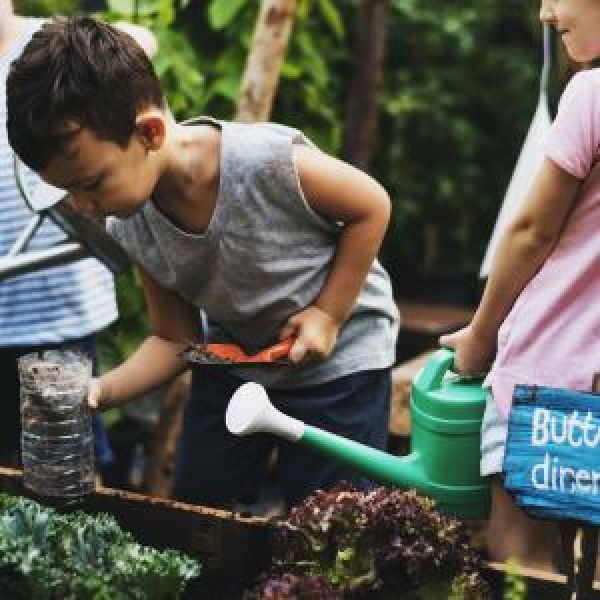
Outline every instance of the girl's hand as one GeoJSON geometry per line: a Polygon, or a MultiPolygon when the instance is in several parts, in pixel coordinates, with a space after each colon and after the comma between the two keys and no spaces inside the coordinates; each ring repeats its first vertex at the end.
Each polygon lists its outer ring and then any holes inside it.
{"type": "Polygon", "coordinates": [[[494,357],[495,351],[495,343],[491,343],[478,334],[472,325],[470,325],[451,334],[446,335],[439,337],[439,342],[441,346],[448,347],[455,350],[454,369],[456,372],[466,375],[480,375],[488,370],[494,357]]]}
{"type": "Polygon", "coordinates": [[[292,316],[283,327],[280,333],[281,340],[291,337],[296,338],[288,357],[293,364],[304,363],[312,359],[323,360],[331,354],[336,342],[340,324],[323,310],[313,305],[292,316]]]}

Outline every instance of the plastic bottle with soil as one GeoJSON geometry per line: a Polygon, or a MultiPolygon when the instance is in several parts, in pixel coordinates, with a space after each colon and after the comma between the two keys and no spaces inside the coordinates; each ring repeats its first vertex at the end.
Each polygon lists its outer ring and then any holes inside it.
{"type": "Polygon", "coordinates": [[[24,485],[36,495],[53,498],[66,503],[77,502],[93,491],[95,486],[94,457],[94,446],[91,416],[86,402],[92,370],[91,359],[80,352],[67,350],[49,350],[42,352],[27,354],[19,359],[19,367],[22,433],[21,440],[21,451],[24,485]]]}

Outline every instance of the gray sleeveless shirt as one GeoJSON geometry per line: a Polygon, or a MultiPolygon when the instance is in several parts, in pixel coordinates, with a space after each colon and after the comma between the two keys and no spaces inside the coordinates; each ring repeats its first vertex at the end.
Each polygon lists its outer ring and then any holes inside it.
{"type": "MultiPolygon", "coordinates": [[[[134,215],[125,219],[108,219],[108,230],[130,255],[164,287],[175,291],[205,313],[203,337],[205,341],[234,341],[251,354],[277,341],[280,329],[289,317],[309,305],[317,296],[330,269],[342,226],[326,220],[311,208],[303,195],[293,160],[292,144],[311,144],[299,131],[272,123],[246,124],[220,121],[214,123],[221,128],[220,182],[216,206],[209,225],[203,234],[189,234],[179,229],[149,201],[134,215]]],[[[388,367],[394,363],[398,320],[389,277],[379,262],[374,261],[351,315],[341,328],[334,351],[326,361],[297,367],[238,368],[238,375],[269,386],[286,388],[322,383],[358,371],[388,367]]]]}

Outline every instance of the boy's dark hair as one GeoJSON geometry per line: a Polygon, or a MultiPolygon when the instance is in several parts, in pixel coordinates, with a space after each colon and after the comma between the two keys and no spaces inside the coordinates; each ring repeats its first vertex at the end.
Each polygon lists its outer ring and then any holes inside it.
{"type": "Polygon", "coordinates": [[[103,22],[87,17],[59,18],[45,23],[32,37],[19,58],[13,62],[7,80],[7,131],[10,144],[23,161],[37,172],[46,168],[56,152],[64,152],[67,144],[74,134],[84,127],[93,132],[98,138],[126,146],[134,130],[137,111],[148,106],[164,107],[163,94],[151,63],[143,50],[131,36],[103,22]],[[66,130],[65,125],[76,125],[66,130]]]}

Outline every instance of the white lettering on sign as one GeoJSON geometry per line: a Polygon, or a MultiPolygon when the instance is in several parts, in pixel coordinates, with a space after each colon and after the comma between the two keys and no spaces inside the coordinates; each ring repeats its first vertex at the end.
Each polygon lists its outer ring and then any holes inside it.
{"type": "Polygon", "coordinates": [[[550,418],[550,411],[543,408],[536,408],[533,413],[532,434],[532,446],[542,446],[548,444],[548,425],[550,418]]]}
{"type": "Polygon", "coordinates": [[[549,453],[545,453],[544,461],[535,465],[532,469],[531,474],[531,482],[534,487],[539,490],[551,490],[565,492],[597,495],[600,488],[600,472],[586,469],[576,469],[572,467],[559,464],[559,459],[556,457],[551,457],[549,453]]]}
{"type": "Polygon", "coordinates": [[[596,448],[600,443],[600,427],[593,422],[593,413],[589,410],[585,417],[580,416],[579,411],[575,410],[569,415],[559,415],[545,408],[536,408],[533,412],[531,436],[532,446],[543,446],[549,443],[558,444],[567,444],[572,447],[577,448],[583,445],[590,448],[596,448]]]}

